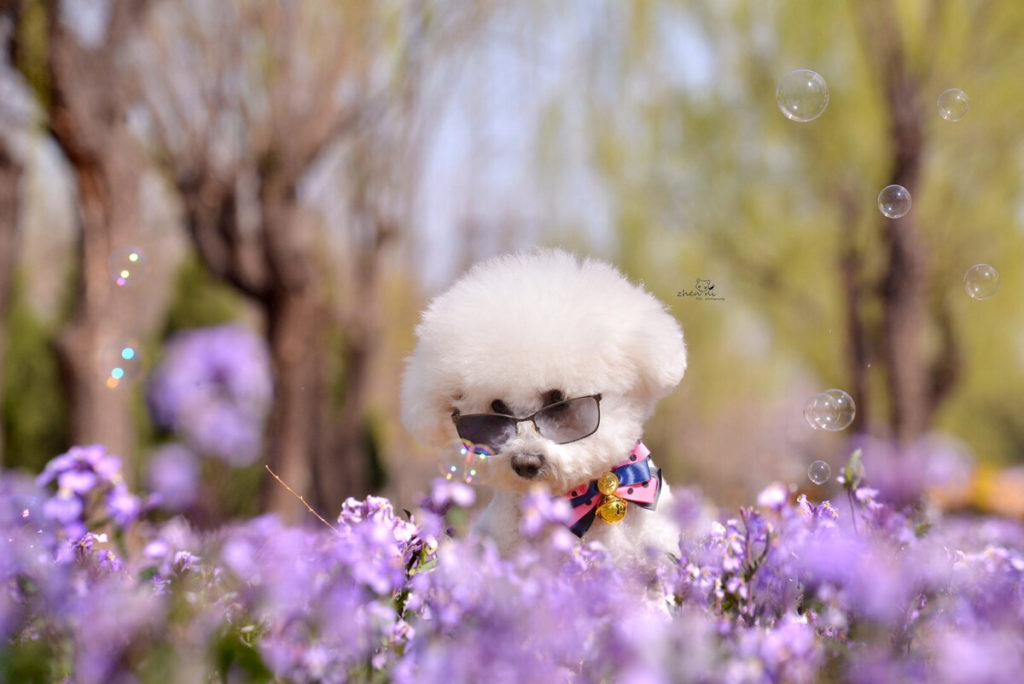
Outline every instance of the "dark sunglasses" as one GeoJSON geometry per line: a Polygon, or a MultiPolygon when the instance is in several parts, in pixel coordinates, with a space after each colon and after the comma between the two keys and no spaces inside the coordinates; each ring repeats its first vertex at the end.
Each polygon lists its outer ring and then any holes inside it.
{"type": "Polygon", "coordinates": [[[496,449],[514,436],[519,422],[530,421],[541,436],[561,445],[582,439],[594,433],[598,428],[600,420],[599,394],[555,402],[540,409],[532,415],[521,418],[500,414],[478,414],[460,415],[457,410],[453,412],[452,417],[460,438],[476,444],[486,445],[496,449]]]}

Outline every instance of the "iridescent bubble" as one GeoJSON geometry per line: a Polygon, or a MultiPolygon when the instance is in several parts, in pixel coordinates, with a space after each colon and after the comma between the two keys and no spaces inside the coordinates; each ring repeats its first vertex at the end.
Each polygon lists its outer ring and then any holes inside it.
{"type": "Polygon", "coordinates": [[[889,218],[895,219],[903,217],[910,211],[912,202],[911,196],[908,190],[904,186],[894,184],[885,187],[879,194],[877,200],[879,209],[883,215],[889,218]]]}
{"type": "Polygon", "coordinates": [[[813,429],[825,429],[825,425],[835,416],[838,414],[838,407],[835,403],[834,399],[823,393],[818,393],[810,398],[806,403],[804,409],[804,418],[813,429]]]}
{"type": "Polygon", "coordinates": [[[1000,278],[998,271],[989,264],[976,264],[966,271],[963,278],[965,291],[974,299],[986,299],[994,295],[999,290],[1000,278]]]}
{"type": "Polygon", "coordinates": [[[112,253],[109,263],[109,273],[118,287],[128,287],[135,286],[147,276],[150,269],[149,263],[141,248],[130,246],[116,250],[112,253]]]}
{"type": "Polygon", "coordinates": [[[959,121],[965,117],[969,110],[969,101],[967,95],[962,90],[955,88],[945,90],[937,99],[937,106],[941,117],[946,120],[955,122],[959,121]]]}
{"type": "Polygon", "coordinates": [[[851,424],[855,416],[855,405],[851,396],[843,390],[831,389],[825,392],[819,393],[810,398],[805,405],[804,412],[805,419],[812,428],[833,431],[843,430],[851,424]]]}
{"type": "Polygon", "coordinates": [[[854,400],[848,393],[841,389],[834,389],[826,390],[825,394],[833,399],[836,409],[836,413],[830,427],[826,425],[825,429],[836,431],[844,429],[851,425],[856,415],[856,406],[854,400]]]}
{"type": "Polygon", "coordinates": [[[438,466],[442,477],[446,480],[451,481],[458,478],[461,468],[460,463],[449,460],[445,460],[438,466]]]}
{"type": "Polygon", "coordinates": [[[473,484],[481,480],[485,480],[490,474],[490,469],[493,457],[493,452],[488,446],[475,444],[467,440],[460,440],[459,451],[462,459],[461,480],[468,484],[473,484]]]}
{"type": "Polygon", "coordinates": [[[816,460],[808,467],[808,477],[815,485],[821,485],[827,482],[831,476],[831,468],[829,464],[822,460],[816,460]]]}
{"type": "Polygon", "coordinates": [[[102,349],[100,357],[101,372],[105,385],[111,389],[116,389],[137,378],[141,370],[141,357],[138,344],[130,340],[111,342],[102,349]]]}
{"type": "Polygon", "coordinates": [[[825,110],[829,101],[829,90],[827,84],[822,76],[811,70],[802,69],[794,71],[786,76],[780,81],[776,91],[776,100],[779,108],[785,116],[791,120],[799,122],[809,122],[819,117],[825,110]]]}
{"type": "Polygon", "coordinates": [[[490,470],[494,452],[486,446],[473,443],[467,440],[460,440],[450,449],[440,465],[441,475],[448,481],[458,480],[470,485],[486,480],[490,475],[490,470]]]}

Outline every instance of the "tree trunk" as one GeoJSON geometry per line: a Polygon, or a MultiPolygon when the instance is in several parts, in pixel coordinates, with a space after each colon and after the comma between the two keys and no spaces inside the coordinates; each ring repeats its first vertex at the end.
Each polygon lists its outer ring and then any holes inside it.
{"type": "Polygon", "coordinates": [[[58,339],[58,353],[69,404],[69,437],[74,444],[101,443],[114,453],[130,457],[134,444],[134,433],[128,408],[128,386],[106,387],[101,358],[105,346],[117,344],[119,339],[127,340],[125,321],[119,320],[113,282],[108,273],[109,259],[116,239],[113,203],[122,201],[111,198],[106,171],[78,159],[73,168],[78,189],[80,232],[78,246],[80,271],[77,300],[72,320],[66,324],[58,339]]]}
{"type": "MultiPolygon", "coordinates": [[[[902,444],[910,443],[927,431],[935,411],[954,383],[958,370],[957,352],[950,322],[941,305],[935,310],[928,298],[929,258],[927,246],[917,230],[916,213],[912,211],[899,219],[881,218],[881,233],[888,260],[879,288],[883,317],[880,345],[881,355],[887,371],[892,436],[902,444]],[[932,324],[939,326],[942,338],[937,356],[927,354],[926,334],[932,324]]],[[[908,63],[897,19],[888,2],[856,3],[855,14],[867,54],[874,61],[888,119],[888,138],[893,157],[888,183],[904,186],[913,197],[919,185],[924,141],[924,111],[921,98],[922,75],[913,71],[908,63]]]]}
{"type": "MultiPolygon", "coordinates": [[[[18,230],[19,210],[19,184],[22,171],[21,165],[9,154],[4,144],[0,141],[0,406],[3,406],[3,375],[6,341],[6,326],[2,323],[6,320],[14,274],[14,268],[19,242],[18,230]]],[[[3,422],[0,420],[0,467],[4,466],[4,445],[3,422]]]]}
{"type": "MultiPolygon", "coordinates": [[[[322,446],[317,450],[316,467],[317,478],[315,490],[318,505],[332,513],[339,511],[342,503],[346,497],[363,498],[371,492],[370,454],[366,444],[367,410],[371,365],[374,357],[369,340],[363,330],[347,329],[341,351],[344,376],[340,408],[325,400],[322,405],[325,428],[322,446]]],[[[374,300],[368,300],[364,310],[368,311],[375,308],[374,300]]]]}
{"type": "MultiPolygon", "coordinates": [[[[364,498],[380,485],[384,475],[375,465],[376,449],[368,421],[368,414],[373,368],[382,345],[381,300],[380,281],[383,249],[397,230],[375,204],[372,195],[374,174],[370,171],[355,184],[349,246],[352,252],[345,302],[341,316],[343,371],[340,406],[325,401],[325,444],[317,453],[317,497],[322,506],[328,510],[338,510],[345,497],[364,498]]],[[[373,168],[373,152],[372,135],[357,141],[356,165],[365,170],[373,168]]]]}
{"type": "MultiPolygon", "coordinates": [[[[270,467],[293,489],[309,499],[312,489],[316,448],[321,444],[320,406],[324,396],[322,353],[327,322],[323,271],[309,225],[299,213],[294,179],[268,170],[260,179],[259,199],[262,219],[263,241],[269,278],[269,291],[265,304],[275,383],[274,401],[268,425],[270,467]]],[[[269,480],[263,494],[265,507],[292,523],[306,514],[300,502],[275,482],[269,480]]]]}
{"type": "MultiPolygon", "coordinates": [[[[930,361],[925,353],[925,333],[928,322],[928,303],[926,287],[928,275],[928,252],[916,229],[916,214],[912,211],[901,218],[895,219],[884,218],[883,238],[888,254],[888,267],[881,286],[884,312],[884,351],[889,371],[888,385],[891,397],[891,420],[895,436],[900,442],[909,443],[927,431],[931,402],[930,361]]],[[[892,47],[885,87],[891,145],[895,157],[889,183],[901,185],[914,195],[918,186],[923,142],[923,113],[920,106],[918,84],[908,72],[898,44],[892,47]]]]}
{"type": "Polygon", "coordinates": [[[925,287],[926,252],[913,227],[913,221],[906,218],[896,220],[887,228],[885,238],[889,254],[889,266],[883,285],[884,324],[883,351],[889,372],[888,384],[891,400],[891,422],[895,436],[902,444],[911,442],[927,430],[931,403],[928,360],[924,353],[924,333],[927,322],[925,287]]]}
{"type": "Polygon", "coordinates": [[[107,386],[101,359],[106,347],[133,339],[137,333],[133,308],[138,306],[126,288],[117,288],[110,273],[112,252],[133,243],[140,222],[139,180],[145,165],[140,148],[125,124],[126,108],[119,90],[118,48],[134,28],[145,2],[119,2],[113,7],[105,43],[94,49],[84,49],[62,24],[54,8],[49,9],[47,66],[49,85],[47,96],[50,131],[71,165],[76,184],[80,227],[79,252],[79,282],[73,317],[59,336],[58,351],[68,394],[72,443],[102,443],[111,451],[130,458],[135,446],[134,424],[129,408],[131,384],[123,381],[115,388],[107,386]]]}
{"type": "MultiPolygon", "coordinates": [[[[323,394],[320,358],[323,318],[321,309],[311,290],[292,291],[282,288],[274,294],[267,308],[270,344],[274,369],[275,395],[268,426],[270,467],[294,490],[308,498],[313,486],[313,465],[315,449],[319,442],[321,398],[323,394]]],[[[275,481],[267,480],[264,494],[265,508],[279,514],[287,521],[294,522],[306,513],[297,499],[275,481]]]]}
{"type": "Polygon", "coordinates": [[[849,391],[857,404],[857,410],[851,428],[854,432],[860,432],[871,423],[874,407],[868,380],[870,358],[869,339],[864,307],[865,291],[864,258],[854,237],[861,210],[858,199],[848,186],[838,186],[834,194],[839,198],[842,242],[838,256],[839,270],[841,277],[847,332],[846,358],[849,381],[849,391]]]}

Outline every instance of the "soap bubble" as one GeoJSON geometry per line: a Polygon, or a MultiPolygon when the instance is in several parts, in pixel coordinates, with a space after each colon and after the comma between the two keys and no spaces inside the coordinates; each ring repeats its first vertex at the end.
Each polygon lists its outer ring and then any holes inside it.
{"type": "Polygon", "coordinates": [[[835,418],[834,424],[830,427],[824,428],[836,431],[847,428],[854,420],[856,413],[856,407],[853,399],[848,393],[841,389],[834,388],[826,390],[825,394],[832,398],[835,404],[837,412],[835,418]]]}
{"type": "Polygon", "coordinates": [[[810,398],[805,405],[804,410],[804,416],[810,426],[815,429],[825,429],[825,425],[829,423],[838,412],[838,408],[835,403],[834,399],[823,393],[818,393],[810,398]]]}
{"type": "Polygon", "coordinates": [[[829,101],[829,90],[827,84],[822,76],[811,70],[802,69],[794,71],[786,76],[780,81],[776,91],[777,104],[784,115],[791,120],[799,122],[809,122],[819,117],[825,110],[829,101]]]}
{"type": "Polygon", "coordinates": [[[965,117],[969,110],[969,101],[967,95],[962,90],[955,88],[945,90],[937,99],[937,104],[938,110],[943,119],[954,122],[959,121],[965,117]]]}
{"type": "Polygon", "coordinates": [[[965,291],[974,299],[986,299],[996,294],[1000,283],[1000,278],[997,270],[989,264],[976,264],[966,271],[963,278],[965,291]]]}
{"type": "Polygon", "coordinates": [[[457,479],[461,470],[461,463],[447,459],[440,464],[439,469],[442,476],[445,480],[450,481],[457,479]]]}
{"type": "Polygon", "coordinates": [[[148,275],[150,268],[148,260],[142,250],[137,247],[124,247],[112,253],[109,263],[109,273],[118,287],[129,287],[137,285],[148,275]]]}
{"type": "Polygon", "coordinates": [[[816,460],[808,467],[808,477],[815,485],[821,485],[827,482],[831,476],[831,468],[829,464],[822,460],[816,460]]]}
{"type": "Polygon", "coordinates": [[[129,340],[112,342],[103,348],[100,355],[100,370],[106,386],[111,389],[115,389],[137,378],[141,370],[141,358],[138,344],[129,340]]]}
{"type": "Polygon", "coordinates": [[[441,476],[448,481],[458,480],[470,485],[486,479],[490,474],[490,468],[493,458],[493,451],[486,446],[473,443],[467,440],[461,440],[448,451],[448,455],[440,465],[441,476]]]}
{"type": "Polygon", "coordinates": [[[910,211],[912,202],[910,193],[906,188],[900,185],[888,185],[879,193],[877,201],[879,208],[882,214],[889,218],[896,219],[904,216],[910,211]]]}
{"type": "Polygon", "coordinates": [[[843,390],[837,389],[830,389],[825,392],[819,393],[810,398],[805,405],[804,412],[805,419],[812,428],[833,431],[837,431],[847,428],[853,421],[856,411],[855,404],[851,396],[843,390]]]}

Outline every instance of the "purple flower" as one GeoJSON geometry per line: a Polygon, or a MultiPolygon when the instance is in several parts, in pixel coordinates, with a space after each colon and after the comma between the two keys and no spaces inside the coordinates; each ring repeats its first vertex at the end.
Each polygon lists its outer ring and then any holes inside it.
{"type": "Polygon", "coordinates": [[[127,527],[137,519],[141,511],[141,502],[138,497],[130,493],[125,485],[120,484],[113,487],[107,494],[106,501],[108,512],[117,525],[123,528],[127,527]]]}
{"type": "Polygon", "coordinates": [[[273,394],[269,352],[263,339],[237,324],[179,332],[168,342],[164,359],[154,370],[147,394],[150,409],[157,423],[174,431],[199,452],[219,457],[233,465],[248,465],[259,456],[263,423],[273,394]]]}
{"type": "Polygon", "coordinates": [[[148,676],[157,663],[168,679],[187,681],[224,677],[207,659],[212,648],[228,654],[241,679],[269,668],[274,678],[290,681],[624,681],[669,682],[740,681],[1016,681],[1024,661],[1024,527],[1019,521],[944,515],[930,508],[900,507],[871,487],[871,468],[844,483],[846,490],[837,501],[789,500],[784,487],[772,484],[759,498],[760,505],[707,525],[710,508],[695,493],[679,490],[675,512],[683,530],[677,558],[661,558],[656,572],[630,566],[595,544],[582,544],[564,527],[565,502],[537,490],[523,499],[523,547],[502,556],[490,540],[455,535],[437,545],[443,518],[430,510],[471,503],[471,491],[442,482],[415,517],[397,515],[391,502],[381,497],[344,501],[334,529],[288,527],[269,515],[199,535],[180,517],[161,524],[136,521],[140,505],[121,480],[118,460],[98,447],[71,450],[51,461],[36,485],[0,474],[0,632],[5,657],[27,658],[53,654],[58,676],[79,681],[119,681],[148,676]],[[94,526],[112,521],[133,525],[129,534],[111,534],[94,526]]]}
{"type": "Polygon", "coordinates": [[[59,490],[65,490],[75,494],[84,495],[88,494],[99,481],[99,479],[95,473],[91,471],[79,470],[72,470],[61,473],[58,477],[58,486],[59,490]]]}
{"type": "Polygon", "coordinates": [[[774,482],[760,492],[757,498],[757,502],[758,506],[776,511],[781,510],[787,501],[789,494],[788,488],[782,482],[774,482]]]}
{"type": "Polygon", "coordinates": [[[105,454],[92,465],[94,472],[99,476],[102,481],[116,484],[122,480],[122,463],[120,457],[105,454]]]}
{"type": "Polygon", "coordinates": [[[378,594],[388,594],[398,590],[408,577],[406,569],[420,548],[416,526],[395,516],[391,503],[387,499],[371,496],[362,502],[349,497],[344,503],[338,518],[339,530],[338,552],[349,567],[354,580],[378,594]]]}
{"type": "Polygon", "coordinates": [[[154,452],[150,459],[148,470],[148,481],[150,489],[159,496],[160,506],[171,511],[181,511],[192,505],[197,500],[200,470],[198,460],[191,450],[181,445],[172,444],[160,448],[154,452]]]}
{"type": "Polygon", "coordinates": [[[521,498],[520,503],[521,515],[520,532],[527,539],[538,537],[543,532],[566,524],[569,519],[571,512],[569,502],[563,497],[553,497],[544,489],[533,489],[521,498]]]}
{"type": "Polygon", "coordinates": [[[37,478],[37,483],[41,485],[49,484],[67,472],[80,471],[86,471],[95,472],[97,468],[107,457],[105,449],[102,445],[92,445],[88,446],[73,446],[67,452],[56,457],[47,463],[43,471],[37,478]]]}
{"type": "Polygon", "coordinates": [[[200,560],[199,557],[185,550],[179,550],[173,555],[172,566],[174,572],[180,574],[192,570],[200,560]]]}
{"type": "Polygon", "coordinates": [[[108,454],[100,444],[86,447],[73,447],[66,453],[51,460],[36,480],[41,487],[57,482],[57,491],[43,504],[43,516],[61,524],[64,538],[74,543],[88,531],[90,523],[108,518],[123,529],[133,523],[140,515],[142,506],[138,498],[129,492],[121,474],[121,462],[119,458],[108,454]]]}
{"type": "Polygon", "coordinates": [[[64,525],[69,525],[81,521],[84,509],[84,504],[79,496],[67,490],[62,490],[56,495],[48,499],[43,506],[43,514],[49,519],[64,525]]]}
{"type": "Polygon", "coordinates": [[[912,503],[918,500],[925,491],[936,488],[947,488],[968,481],[973,470],[973,462],[966,448],[953,440],[934,434],[928,434],[906,447],[866,435],[858,435],[853,442],[862,450],[863,464],[869,480],[878,491],[880,498],[898,506],[912,503]]]}
{"type": "Polygon", "coordinates": [[[1019,630],[1003,629],[964,629],[949,625],[928,635],[928,649],[934,658],[935,680],[947,682],[985,682],[1010,684],[1019,680],[1021,672],[1024,668],[1024,641],[1019,630]]]}
{"type": "Polygon", "coordinates": [[[738,649],[740,655],[748,655],[759,659],[764,678],[768,681],[803,682],[814,682],[819,680],[818,671],[824,660],[824,648],[817,638],[815,631],[805,618],[789,613],[768,629],[752,629],[741,634],[738,649]]]}
{"type": "Polygon", "coordinates": [[[443,478],[435,478],[431,486],[431,493],[427,503],[432,511],[442,515],[452,506],[466,508],[472,506],[475,501],[475,491],[467,484],[453,480],[449,481],[443,478]]]}
{"type": "Polygon", "coordinates": [[[62,610],[71,629],[74,659],[74,680],[84,682],[106,682],[122,679],[123,658],[130,653],[134,644],[142,643],[154,633],[164,615],[163,602],[146,586],[134,586],[124,581],[119,574],[106,574],[91,582],[87,591],[69,596],[62,610]]]}
{"type": "Polygon", "coordinates": [[[113,456],[108,456],[103,445],[91,445],[89,446],[74,446],[67,452],[49,461],[37,479],[38,485],[46,485],[57,479],[60,488],[67,488],[84,495],[94,486],[104,482],[113,482],[114,478],[120,477],[120,460],[113,456]],[[66,485],[61,479],[66,479],[66,485]]]}

